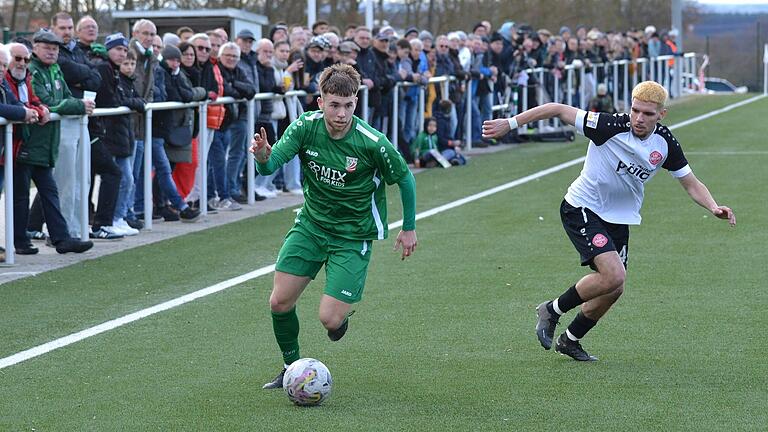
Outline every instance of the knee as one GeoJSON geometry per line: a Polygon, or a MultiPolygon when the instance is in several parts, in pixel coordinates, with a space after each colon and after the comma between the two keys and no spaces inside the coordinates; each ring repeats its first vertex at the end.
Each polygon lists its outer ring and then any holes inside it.
{"type": "Polygon", "coordinates": [[[320,311],[319,317],[321,324],[328,330],[336,330],[342,325],[345,315],[343,314],[340,315],[329,312],[324,312],[320,311]]]}
{"type": "Polygon", "coordinates": [[[624,281],[625,283],[626,272],[623,267],[618,267],[616,268],[612,268],[607,271],[602,272],[603,281],[603,285],[606,293],[611,293],[616,291],[620,291],[617,296],[618,297],[623,291],[624,281]]]}
{"type": "Polygon", "coordinates": [[[616,300],[623,294],[624,290],[624,285],[623,283],[613,291],[612,290],[611,294],[616,300]]]}
{"type": "Polygon", "coordinates": [[[272,312],[282,313],[290,311],[294,306],[294,302],[286,301],[285,299],[281,299],[276,296],[273,293],[270,297],[270,308],[272,312]]]}

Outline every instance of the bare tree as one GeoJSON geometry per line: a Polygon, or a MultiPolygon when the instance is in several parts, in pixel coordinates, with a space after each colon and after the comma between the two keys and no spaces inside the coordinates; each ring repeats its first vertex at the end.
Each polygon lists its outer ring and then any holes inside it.
{"type": "Polygon", "coordinates": [[[13,31],[17,30],[16,29],[16,24],[15,26],[20,0],[14,0],[12,8],[12,15],[11,13],[10,29],[13,31]]]}

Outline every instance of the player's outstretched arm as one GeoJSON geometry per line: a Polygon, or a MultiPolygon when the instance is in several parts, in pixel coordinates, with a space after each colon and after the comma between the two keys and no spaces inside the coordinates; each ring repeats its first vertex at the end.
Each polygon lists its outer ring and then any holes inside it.
{"type": "Polygon", "coordinates": [[[394,245],[394,250],[402,249],[401,261],[403,260],[414,252],[417,245],[417,238],[415,230],[415,180],[410,170],[407,175],[398,183],[403,207],[403,222],[402,229],[398,235],[394,245]]]}
{"type": "Polygon", "coordinates": [[[570,106],[556,103],[548,103],[543,105],[535,107],[510,118],[487,120],[482,124],[482,134],[483,138],[499,138],[505,135],[511,131],[526,124],[550,118],[557,117],[564,123],[571,125],[575,125],[578,109],[570,106]]]}
{"type": "Polygon", "coordinates": [[[698,204],[708,210],[718,218],[727,220],[731,226],[735,226],[736,222],[736,218],[732,209],[726,206],[718,205],[705,185],[691,172],[685,176],[679,179],[682,186],[693,200],[698,204]]]}

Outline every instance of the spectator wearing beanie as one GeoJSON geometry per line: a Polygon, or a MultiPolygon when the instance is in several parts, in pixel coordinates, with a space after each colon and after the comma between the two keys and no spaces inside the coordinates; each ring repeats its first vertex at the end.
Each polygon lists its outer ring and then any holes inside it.
{"type": "MultiPolygon", "coordinates": [[[[114,158],[127,158],[131,156],[133,148],[130,138],[128,115],[112,117],[94,117],[89,120],[89,131],[92,139],[91,150],[91,176],[99,175],[101,179],[96,211],[94,215],[91,238],[102,240],[122,239],[125,235],[136,235],[139,231],[128,226],[124,229],[113,226],[114,216],[123,175],[121,167],[114,158]]],[[[96,66],[101,82],[95,101],[98,108],[109,108],[121,106],[123,101],[119,91],[119,70],[128,53],[128,40],[121,32],[108,35],[105,41],[107,60],[96,66]]],[[[142,108],[135,107],[141,112],[142,108]]]]}
{"type": "Polygon", "coordinates": [[[163,46],[173,45],[174,46],[178,46],[181,41],[181,40],[179,36],[173,33],[168,32],[163,35],[162,40],[163,46]]]}
{"type": "Polygon", "coordinates": [[[288,40],[288,27],[283,23],[278,23],[270,30],[269,34],[269,38],[273,43],[282,40],[288,40]]]}
{"type": "Polygon", "coordinates": [[[431,51],[434,39],[434,38],[430,31],[424,30],[419,33],[419,38],[422,42],[424,46],[423,50],[427,52],[431,51]]]}
{"type": "Polygon", "coordinates": [[[414,27],[409,27],[404,34],[403,38],[409,41],[412,39],[417,38],[419,35],[419,31],[418,29],[414,27]]]}
{"type": "Polygon", "coordinates": [[[473,34],[474,34],[481,37],[487,37],[488,35],[488,29],[483,22],[478,22],[473,28],[473,34]]]}

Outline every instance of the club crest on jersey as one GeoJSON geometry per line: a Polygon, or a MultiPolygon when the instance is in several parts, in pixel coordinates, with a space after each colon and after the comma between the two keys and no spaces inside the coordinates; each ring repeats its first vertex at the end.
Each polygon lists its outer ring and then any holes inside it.
{"type": "Polygon", "coordinates": [[[586,119],[586,127],[593,128],[591,129],[596,129],[597,127],[599,117],[599,113],[595,112],[588,112],[586,119]]]}
{"type": "Polygon", "coordinates": [[[649,157],[649,161],[652,165],[656,165],[661,161],[663,157],[661,153],[657,151],[653,151],[650,155],[649,157]]]}
{"type": "Polygon", "coordinates": [[[345,168],[347,172],[354,172],[356,169],[358,161],[358,158],[351,157],[347,156],[346,159],[346,166],[345,168]]]}
{"type": "Polygon", "coordinates": [[[608,241],[607,237],[600,233],[599,233],[594,236],[592,240],[592,244],[597,247],[600,248],[604,247],[608,242],[608,241]]]}

